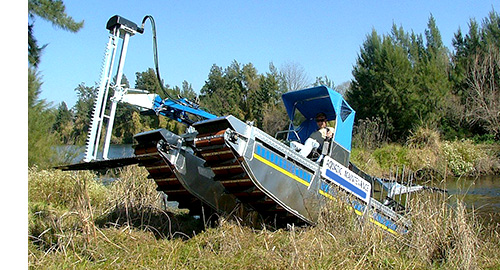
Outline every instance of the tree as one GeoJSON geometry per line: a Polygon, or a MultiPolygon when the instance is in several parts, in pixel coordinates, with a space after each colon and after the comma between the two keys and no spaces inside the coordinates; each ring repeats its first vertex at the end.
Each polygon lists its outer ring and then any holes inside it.
{"type": "Polygon", "coordinates": [[[63,2],[59,0],[29,0],[28,3],[28,103],[28,130],[29,134],[28,139],[28,165],[31,166],[37,164],[42,167],[46,167],[55,161],[55,152],[53,148],[58,142],[56,136],[52,133],[52,129],[54,122],[54,114],[50,107],[44,100],[39,100],[42,82],[36,69],[40,61],[41,52],[46,45],[39,46],[34,34],[34,24],[36,16],[49,21],[55,26],[73,32],[77,32],[83,26],[83,22],[77,23],[65,13],[65,8],[63,2]]]}
{"type": "Polygon", "coordinates": [[[339,85],[335,88],[337,92],[338,92],[343,96],[345,96],[346,93],[351,86],[351,81],[347,81],[345,82],[344,82],[339,85]]]}
{"type": "Polygon", "coordinates": [[[256,68],[250,63],[243,65],[234,60],[229,67],[224,69],[213,64],[207,80],[201,90],[200,101],[202,107],[206,108],[212,113],[219,115],[226,115],[230,114],[242,120],[254,121],[254,125],[262,129],[267,132],[274,133],[284,125],[286,125],[284,108],[278,109],[281,105],[281,94],[286,91],[284,84],[283,78],[280,73],[271,62],[269,66],[269,71],[265,74],[259,74],[256,68]]]}
{"type": "Polygon", "coordinates": [[[490,134],[494,135],[497,140],[500,140],[500,64],[500,53],[499,48],[491,44],[486,52],[476,53],[474,60],[470,69],[470,73],[468,82],[469,86],[468,97],[466,104],[467,111],[466,112],[470,124],[474,124],[478,123],[486,129],[490,134]]]}
{"type": "Polygon", "coordinates": [[[65,7],[63,1],[59,0],[28,0],[28,19],[32,21],[28,25],[28,62],[35,67],[37,67],[40,61],[40,56],[42,51],[46,45],[39,47],[36,39],[34,35],[34,28],[35,16],[37,16],[52,23],[56,27],[72,32],[78,32],[83,26],[84,22],[75,22],[73,18],[69,16],[65,13],[65,7]]]}
{"type": "Polygon", "coordinates": [[[310,80],[308,76],[305,71],[304,67],[297,63],[293,62],[286,62],[281,66],[280,70],[283,82],[288,92],[303,89],[310,85],[310,80]]]}
{"type": "Polygon", "coordinates": [[[244,114],[240,105],[242,82],[240,74],[241,72],[240,64],[235,61],[229,67],[224,70],[220,67],[214,64],[211,69],[207,80],[200,91],[200,104],[210,112],[216,115],[226,115],[231,114],[240,119],[244,119],[244,114]]]}
{"type": "Polygon", "coordinates": [[[189,100],[193,101],[193,100],[197,99],[197,95],[195,91],[193,89],[191,84],[185,80],[182,83],[182,89],[180,93],[181,96],[188,99],[189,100]]]}
{"type": "Polygon", "coordinates": [[[87,138],[88,131],[90,127],[90,123],[92,118],[92,114],[97,93],[97,87],[89,87],[84,84],[86,83],[80,83],[75,90],[77,93],[78,99],[73,108],[74,114],[74,128],[72,136],[77,144],[84,144],[87,138]]]}
{"type": "Polygon", "coordinates": [[[163,89],[167,89],[169,85],[167,85],[162,88],[159,83],[164,84],[164,82],[158,82],[157,78],[156,73],[153,68],[148,68],[146,71],[142,72],[136,72],[135,88],[138,89],[145,90],[151,93],[155,93],[159,95],[163,98],[167,98],[166,97],[171,94],[163,90],[163,89]]]}
{"type": "MultiPolygon", "coordinates": [[[[133,136],[136,133],[133,133],[133,128],[129,125],[132,121],[132,114],[136,109],[124,103],[119,102],[117,106],[116,110],[113,130],[111,138],[111,142],[115,144],[129,144],[133,143],[133,136]]],[[[127,77],[123,74],[120,84],[125,88],[130,88],[130,84],[127,77]]],[[[114,96],[114,91],[110,91],[110,97],[114,96]]],[[[116,77],[112,80],[116,83],[116,77]]]]}
{"type": "Polygon", "coordinates": [[[418,108],[418,115],[422,122],[428,125],[438,125],[439,120],[442,120],[449,108],[446,101],[450,99],[451,92],[451,84],[449,80],[448,68],[450,64],[449,54],[447,49],[443,44],[440,33],[436,25],[435,18],[431,16],[428,23],[428,27],[425,31],[426,48],[424,48],[419,44],[419,49],[418,58],[414,67],[415,73],[415,79],[417,94],[420,98],[418,100],[420,105],[418,108]]]}
{"type": "Polygon", "coordinates": [[[357,119],[371,119],[375,117],[381,119],[388,137],[393,140],[404,140],[411,130],[421,125],[431,125],[438,126],[448,110],[451,90],[448,71],[449,62],[447,49],[443,45],[440,33],[436,25],[435,20],[431,15],[425,35],[425,45],[423,36],[405,32],[402,27],[397,27],[393,25],[391,34],[380,37],[374,29],[364,42],[353,71],[354,79],[346,95],[347,99],[357,112],[357,119]]]}
{"type": "Polygon", "coordinates": [[[406,132],[413,123],[414,115],[411,115],[413,111],[406,106],[413,98],[414,89],[412,83],[412,75],[411,66],[407,56],[407,51],[400,46],[397,46],[389,36],[380,37],[374,29],[364,43],[353,71],[354,78],[351,88],[346,95],[347,100],[357,112],[357,119],[368,119],[374,117],[379,117],[386,126],[386,130],[393,139],[400,137],[406,132]]]}
{"type": "Polygon", "coordinates": [[[326,86],[332,89],[336,89],[335,86],[334,82],[331,80],[325,75],[325,76],[316,77],[316,80],[313,86],[326,86]]]}
{"type": "Polygon", "coordinates": [[[281,87],[281,79],[278,71],[272,63],[269,63],[269,71],[265,74],[260,75],[259,88],[255,94],[255,100],[253,109],[257,126],[270,134],[274,134],[278,131],[283,129],[284,123],[286,123],[286,114],[284,110],[284,106],[282,105],[281,98],[283,91],[281,87]]]}
{"type": "Polygon", "coordinates": [[[50,105],[44,100],[40,100],[39,96],[41,92],[40,88],[42,84],[36,71],[31,66],[28,70],[28,166],[38,165],[39,167],[44,168],[49,166],[54,162],[56,157],[53,148],[57,143],[57,137],[51,132],[51,128],[54,122],[54,113],[49,109],[50,105]]]}
{"type": "Polygon", "coordinates": [[[64,144],[74,143],[74,139],[72,138],[72,134],[74,129],[73,120],[73,114],[68,108],[65,102],[61,102],[61,103],[57,109],[55,117],[55,121],[53,126],[53,130],[59,135],[60,141],[64,144]]]}
{"type": "Polygon", "coordinates": [[[498,138],[499,136],[494,125],[496,121],[492,113],[498,106],[498,82],[500,75],[500,67],[497,63],[497,53],[500,48],[500,16],[495,11],[491,11],[488,16],[484,19],[481,25],[473,19],[470,20],[468,33],[464,35],[460,28],[456,33],[453,40],[454,52],[452,56],[452,66],[451,79],[453,84],[454,92],[459,98],[459,105],[463,108],[464,114],[460,116],[460,128],[467,129],[468,134],[482,134],[489,133],[498,138]]]}
{"type": "MultiPolygon", "coordinates": [[[[136,81],[135,88],[146,90],[151,93],[156,93],[162,98],[166,98],[177,99],[178,95],[193,99],[196,99],[196,95],[187,81],[183,81],[183,89],[176,86],[171,88],[162,81],[163,87],[159,83],[154,69],[148,68],[149,69],[143,72],[136,72],[136,81]]],[[[147,127],[148,129],[165,128],[175,133],[183,133],[185,129],[185,126],[173,120],[164,117],[150,116],[144,116],[137,118],[138,114],[133,122],[134,124],[133,130],[139,130],[138,124],[143,127],[147,127]]]]}

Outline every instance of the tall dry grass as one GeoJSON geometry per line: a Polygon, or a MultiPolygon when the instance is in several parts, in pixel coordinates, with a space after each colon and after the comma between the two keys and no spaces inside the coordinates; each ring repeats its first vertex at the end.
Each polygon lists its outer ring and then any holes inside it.
{"type": "MultiPolygon", "coordinates": [[[[138,230],[152,232],[157,237],[173,237],[176,232],[186,231],[190,233],[201,230],[203,224],[186,215],[171,213],[180,211],[173,209],[166,209],[160,193],[156,191],[156,185],[152,179],[148,179],[145,170],[136,166],[128,166],[118,172],[118,179],[107,185],[103,184],[98,175],[87,171],[75,172],[64,172],[57,170],[41,170],[35,167],[28,169],[28,230],[29,260],[32,265],[39,266],[40,258],[52,253],[75,253],[77,257],[83,253],[85,257],[94,259],[102,257],[95,245],[103,241],[110,242],[102,231],[112,227],[124,231],[138,230]]],[[[83,256],[78,259],[84,261],[83,256]]],[[[115,247],[121,246],[113,243],[115,247]]]]}
{"type": "Polygon", "coordinates": [[[482,227],[473,214],[467,212],[463,201],[456,197],[449,197],[444,193],[429,193],[416,196],[411,203],[413,225],[408,238],[405,239],[415,252],[412,256],[420,259],[430,265],[443,265],[452,269],[478,269],[480,253],[478,255],[482,227]]]}
{"type": "Polygon", "coordinates": [[[29,214],[28,243],[29,249],[28,260],[31,268],[126,269],[374,269],[475,269],[500,267],[498,228],[488,229],[479,225],[472,213],[467,212],[459,198],[450,198],[439,193],[428,193],[413,197],[410,216],[413,225],[408,234],[397,236],[387,233],[358,215],[342,200],[328,203],[322,210],[317,226],[299,227],[291,226],[285,229],[273,230],[266,228],[258,230],[238,224],[235,220],[220,219],[217,225],[202,230],[192,229],[197,221],[165,210],[155,186],[142,169],[133,166],[118,172],[119,180],[110,185],[104,186],[93,173],[49,171],[33,169],[29,170],[29,214]]]}

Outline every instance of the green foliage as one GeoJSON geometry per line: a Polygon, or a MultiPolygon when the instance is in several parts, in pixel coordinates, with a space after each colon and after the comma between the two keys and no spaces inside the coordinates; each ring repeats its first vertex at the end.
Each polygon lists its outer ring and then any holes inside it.
{"type": "Polygon", "coordinates": [[[73,108],[74,112],[74,125],[75,127],[73,135],[77,144],[84,144],[87,138],[87,133],[90,127],[95,100],[97,93],[97,87],[89,87],[84,85],[86,84],[82,83],[74,90],[77,92],[78,99],[76,103],[73,108]]]}
{"type": "Polygon", "coordinates": [[[482,143],[492,145],[498,142],[495,140],[495,136],[492,134],[485,134],[481,135],[476,135],[470,139],[476,144],[478,144],[482,143]]]}
{"type": "MultiPolygon", "coordinates": [[[[260,74],[251,63],[242,66],[235,61],[225,70],[214,65],[207,81],[202,90],[199,99],[202,108],[217,115],[224,115],[233,114],[241,119],[253,121],[256,126],[272,134],[279,130],[283,130],[287,125],[286,114],[281,103],[281,95],[284,91],[283,81],[279,72],[271,62],[268,73],[260,74]]],[[[56,113],[57,120],[53,128],[64,143],[84,144],[90,124],[95,97],[97,91],[96,87],[89,87],[82,83],[75,90],[78,95],[78,99],[74,107],[70,111],[62,103],[56,113]]],[[[183,133],[186,127],[176,121],[162,117],[139,115],[138,110],[125,104],[121,104],[117,108],[112,138],[112,143],[133,143],[133,135],[143,131],[159,128],[165,128],[176,133],[183,133]]],[[[146,90],[152,93],[157,93],[163,98],[171,98],[176,99],[180,96],[196,102],[198,98],[190,83],[183,81],[182,87],[165,85],[162,89],[158,83],[155,71],[150,68],[145,71],[136,73],[136,83],[134,88],[146,90]]],[[[121,83],[128,86],[128,80],[124,77],[121,83]]],[[[108,95],[113,96],[113,88],[108,95]]]]}
{"type": "Polygon", "coordinates": [[[281,102],[280,98],[284,88],[279,73],[272,63],[270,65],[270,71],[265,74],[259,74],[255,67],[251,63],[243,65],[234,60],[226,69],[213,65],[209,74],[208,79],[200,92],[200,102],[202,106],[217,115],[232,115],[244,120],[255,121],[255,125],[260,128],[264,128],[270,131],[276,130],[277,126],[270,118],[274,117],[282,121],[282,115],[275,115],[279,111],[270,107],[281,106],[281,102]]]}
{"type": "Polygon", "coordinates": [[[425,37],[426,45],[422,35],[406,33],[402,27],[398,28],[394,25],[391,34],[380,37],[374,29],[364,43],[353,71],[354,79],[350,88],[346,94],[347,101],[357,110],[357,119],[365,119],[373,117],[379,117],[385,125],[384,129],[391,140],[396,141],[404,139],[412,128],[423,123],[436,123],[441,119],[446,111],[446,101],[451,90],[447,70],[449,63],[446,49],[443,45],[440,34],[433,17],[431,15],[425,37]]]}
{"type": "Polygon", "coordinates": [[[54,147],[58,142],[58,135],[53,132],[55,128],[62,139],[69,137],[69,128],[63,129],[64,123],[68,123],[68,112],[62,107],[59,108],[57,113],[54,113],[49,104],[39,98],[42,83],[36,69],[40,61],[41,54],[46,45],[39,46],[34,35],[34,25],[35,17],[39,17],[50,22],[55,26],[71,32],[77,32],[83,25],[83,21],[78,23],[65,13],[65,6],[61,0],[28,0],[28,64],[29,62],[28,74],[28,166],[37,165],[44,168],[49,166],[56,162],[55,151],[54,147]]]}
{"type": "Polygon", "coordinates": [[[180,92],[180,96],[186,98],[190,100],[194,100],[197,98],[197,94],[196,93],[193,89],[191,84],[185,80],[182,83],[182,88],[180,92]]]}
{"type": "MultiPolygon", "coordinates": [[[[132,136],[140,132],[160,128],[165,128],[171,131],[179,134],[183,132],[185,128],[185,126],[173,120],[163,117],[159,117],[154,115],[150,116],[139,116],[136,109],[134,114],[132,109],[128,109],[128,115],[129,117],[133,115],[135,119],[128,119],[119,123],[127,136],[124,136],[122,142],[132,143],[132,136]]],[[[187,81],[183,81],[182,85],[182,89],[177,86],[172,88],[168,85],[160,86],[155,72],[151,67],[149,69],[143,72],[136,72],[136,79],[135,88],[138,89],[146,90],[151,93],[155,93],[159,95],[163,98],[169,98],[176,99],[180,96],[193,100],[196,99],[196,94],[193,90],[191,85],[187,81]]]]}
{"type": "MultiPolygon", "coordinates": [[[[418,140],[425,138],[414,132],[428,127],[439,132],[444,139],[451,139],[467,137],[488,138],[490,142],[498,141],[500,124],[498,78],[499,35],[500,16],[493,11],[479,24],[472,18],[467,35],[458,30],[453,41],[454,50],[451,54],[444,45],[434,17],[430,16],[425,32],[421,34],[406,31],[401,27],[393,26],[389,34],[380,35],[374,30],[366,37],[353,70],[354,80],[349,84],[344,84],[339,88],[346,90],[346,99],[357,112],[356,119],[358,128],[353,138],[353,146],[373,149],[388,141],[403,143],[408,140],[412,147],[427,142],[418,140]],[[486,75],[490,78],[483,84],[477,82],[481,75],[486,75]],[[472,100],[480,95],[484,100],[472,100]],[[376,132],[361,132],[376,128],[376,132]]],[[[269,72],[259,73],[252,63],[244,64],[233,61],[226,69],[213,64],[199,97],[188,82],[184,81],[181,87],[171,87],[158,81],[154,70],[150,68],[143,72],[137,72],[135,88],[147,90],[164,98],[182,96],[194,101],[199,98],[202,108],[216,115],[233,115],[243,120],[254,121],[254,125],[273,135],[278,131],[286,128],[287,118],[279,96],[291,88],[307,86],[305,71],[295,63],[286,63],[280,71],[270,62],[269,72]]],[[[54,112],[44,102],[36,101],[39,93],[29,90],[29,107],[40,109],[30,110],[30,147],[42,147],[34,142],[38,135],[40,140],[53,140],[52,136],[43,136],[36,133],[56,135],[62,143],[81,144],[85,142],[96,92],[96,87],[89,87],[82,83],[75,90],[78,94],[78,101],[70,111],[63,102],[54,112]],[[44,125],[52,126],[52,131],[45,132],[44,125]]],[[[163,127],[177,133],[182,133],[186,127],[169,119],[139,115],[137,110],[128,106],[118,106],[112,139],[112,143],[132,143],[134,134],[142,131],[163,127]]],[[[61,1],[30,0],[29,17],[38,16],[68,26],[60,27],[74,31],[79,30],[79,23],[70,23],[61,1]],[[42,7],[51,3],[56,7],[43,14],[42,7]],[[63,13],[56,16],[48,15],[58,10],[63,13]]],[[[336,86],[327,76],[316,77],[315,85],[336,86]]],[[[33,149],[44,154],[33,154],[33,158],[50,161],[49,151],[33,149]]],[[[129,86],[125,76],[121,83],[129,86]]],[[[384,161],[384,155],[380,152],[380,158],[384,161]]]]}
{"type": "Polygon", "coordinates": [[[28,17],[32,22],[28,24],[28,62],[36,68],[40,61],[40,56],[43,49],[46,45],[39,47],[33,32],[35,16],[39,17],[52,23],[56,27],[72,32],[76,32],[82,28],[84,23],[83,21],[79,22],[75,22],[72,17],[68,16],[65,12],[65,7],[62,0],[28,0],[28,17]]]}
{"type": "Polygon", "coordinates": [[[453,174],[458,176],[460,175],[477,174],[476,167],[475,165],[482,159],[486,157],[486,153],[482,149],[476,145],[470,140],[464,140],[462,141],[448,142],[444,142],[442,146],[442,152],[447,161],[447,165],[453,174]]]}
{"type": "MultiPolygon", "coordinates": [[[[163,92],[162,88],[159,83],[157,78],[156,73],[153,68],[148,68],[146,71],[142,72],[136,72],[135,88],[138,89],[145,90],[151,93],[155,93],[159,95],[163,98],[165,98],[172,93],[168,92],[163,92]]],[[[164,81],[160,83],[164,84],[164,81]]]]}
{"type": "Polygon", "coordinates": [[[453,46],[455,50],[453,57],[453,64],[450,76],[453,85],[454,91],[460,99],[460,104],[462,107],[462,118],[468,121],[463,121],[459,123],[461,128],[472,130],[475,133],[485,133],[484,131],[495,136],[498,141],[500,137],[500,113],[499,109],[500,105],[500,90],[499,85],[500,75],[500,66],[499,62],[500,56],[500,16],[493,9],[486,18],[484,18],[481,25],[474,19],[470,20],[468,33],[464,35],[460,28],[455,35],[453,41],[453,46]]]}
{"type": "Polygon", "coordinates": [[[374,150],[372,155],[382,169],[390,169],[394,167],[399,166],[408,165],[407,153],[407,149],[399,145],[395,144],[387,144],[380,148],[374,150]]]}
{"type": "Polygon", "coordinates": [[[243,105],[243,84],[240,64],[235,61],[225,70],[220,67],[213,65],[208,76],[208,78],[201,90],[200,101],[202,107],[206,108],[211,112],[217,115],[226,115],[231,114],[241,119],[244,119],[244,113],[240,105],[243,105]]]}
{"type": "Polygon", "coordinates": [[[59,137],[60,142],[64,144],[69,144],[74,143],[73,133],[74,129],[73,114],[68,108],[65,102],[62,102],[57,109],[55,116],[55,122],[52,129],[59,137]]]}
{"type": "Polygon", "coordinates": [[[45,100],[39,100],[39,96],[41,92],[40,88],[42,83],[40,80],[38,75],[34,69],[28,67],[28,166],[38,165],[39,166],[45,168],[53,164],[56,159],[55,153],[53,148],[58,142],[57,138],[51,131],[54,121],[54,114],[45,100]]]}
{"type": "MultiPolygon", "coordinates": [[[[449,141],[443,141],[439,133],[434,129],[426,127],[420,127],[414,131],[412,131],[405,144],[401,145],[393,143],[368,147],[364,144],[356,143],[351,153],[351,161],[368,173],[374,175],[384,175],[388,174],[396,168],[401,169],[404,165],[409,171],[418,172],[421,177],[438,177],[442,178],[449,175],[460,176],[468,176],[490,174],[500,171],[500,161],[498,154],[498,145],[493,143],[486,143],[476,144],[471,140],[449,141]]],[[[366,137],[367,139],[375,137],[371,132],[378,133],[376,129],[355,130],[354,138],[358,138],[366,137]]]]}

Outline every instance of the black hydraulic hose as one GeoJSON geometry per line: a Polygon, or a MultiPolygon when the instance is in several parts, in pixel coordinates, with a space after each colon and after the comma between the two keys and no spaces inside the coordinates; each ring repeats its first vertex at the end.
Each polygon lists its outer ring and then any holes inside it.
{"type": "Polygon", "coordinates": [[[142,28],[144,28],[145,23],[147,19],[149,19],[151,23],[152,29],[153,45],[154,61],[157,79],[159,84],[162,91],[162,92],[166,94],[168,98],[175,101],[168,93],[165,89],[162,82],[160,75],[158,58],[157,41],[156,34],[156,30],[154,18],[150,15],[147,15],[143,18],[142,23],[142,28]]]}
{"type": "MultiPolygon", "coordinates": [[[[151,23],[152,29],[153,44],[154,60],[157,79],[159,84],[162,91],[167,97],[167,98],[176,103],[179,104],[186,106],[193,107],[193,105],[191,104],[184,104],[180,102],[180,100],[172,98],[166,90],[163,85],[160,75],[158,56],[157,43],[156,30],[154,18],[150,15],[146,15],[143,19],[141,28],[144,29],[145,22],[149,19],[151,23]]],[[[190,125],[194,122],[186,116],[187,117],[181,117],[184,121],[190,125]]],[[[162,109],[163,105],[161,105],[156,112],[158,114],[162,109]]]]}

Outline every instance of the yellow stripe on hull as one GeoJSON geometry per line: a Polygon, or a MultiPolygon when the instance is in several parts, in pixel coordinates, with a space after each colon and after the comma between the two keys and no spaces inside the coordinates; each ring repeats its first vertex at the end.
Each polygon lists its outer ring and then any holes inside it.
{"type": "MultiPolygon", "coordinates": [[[[384,225],[372,218],[370,218],[369,221],[374,224],[387,231],[395,235],[398,235],[398,233],[384,225]]],[[[321,190],[319,190],[319,193],[327,198],[331,200],[338,200],[330,194],[321,190]]],[[[351,206],[349,206],[350,209],[355,211],[354,212],[358,215],[361,216],[364,214],[360,211],[355,209],[351,206]]]]}
{"type": "Polygon", "coordinates": [[[300,178],[293,174],[287,171],[271,162],[264,158],[254,153],[254,155],[253,156],[258,160],[269,166],[282,173],[300,183],[308,187],[309,185],[309,183],[300,178]]]}

